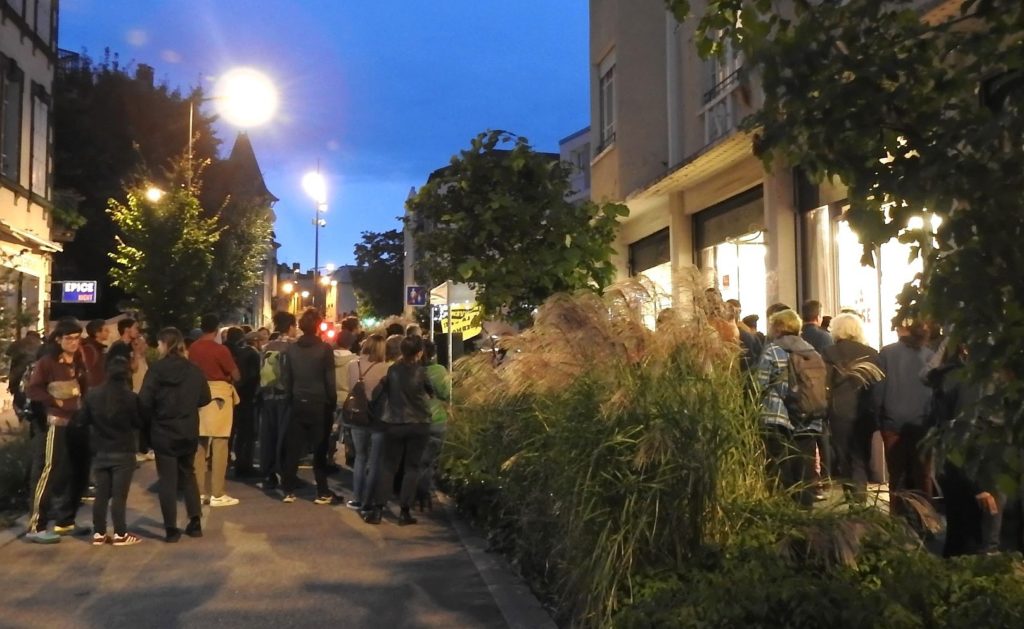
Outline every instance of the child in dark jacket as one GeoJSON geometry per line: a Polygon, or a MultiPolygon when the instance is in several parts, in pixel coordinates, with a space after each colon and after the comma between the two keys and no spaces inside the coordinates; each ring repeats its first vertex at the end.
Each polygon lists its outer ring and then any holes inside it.
{"type": "Polygon", "coordinates": [[[139,537],[127,531],[126,516],[126,503],[135,466],[135,442],[134,431],[142,426],[139,398],[132,390],[130,362],[122,357],[114,357],[107,363],[107,381],[87,394],[77,422],[90,427],[94,455],[92,468],[96,486],[96,494],[93,509],[93,546],[101,546],[109,542],[116,546],[134,545],[142,541],[139,537]],[[114,529],[113,537],[108,536],[106,519],[109,502],[114,529]]]}

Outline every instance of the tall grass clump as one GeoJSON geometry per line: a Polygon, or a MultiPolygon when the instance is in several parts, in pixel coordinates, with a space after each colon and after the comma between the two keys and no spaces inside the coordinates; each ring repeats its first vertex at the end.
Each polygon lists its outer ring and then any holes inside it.
{"type": "Polygon", "coordinates": [[[504,343],[508,358],[496,369],[486,355],[462,361],[457,368],[457,408],[449,427],[446,466],[450,489],[469,512],[485,520],[497,546],[511,554],[526,575],[550,591],[567,620],[580,625],[606,625],[617,606],[631,597],[635,577],[648,569],[681,566],[706,547],[727,544],[737,535],[743,519],[734,516],[738,507],[768,499],[756,407],[738,365],[739,347],[723,341],[710,323],[701,291],[678,291],[688,296],[686,308],[658,310],[661,295],[644,279],[618,284],[600,296],[591,293],[555,296],[538,311],[533,328],[504,343]],[[656,329],[644,325],[658,319],[656,329]]]}

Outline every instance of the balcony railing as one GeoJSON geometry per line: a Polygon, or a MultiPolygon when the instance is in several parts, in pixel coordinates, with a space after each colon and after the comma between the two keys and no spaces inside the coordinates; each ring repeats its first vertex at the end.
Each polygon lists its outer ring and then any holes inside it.
{"type": "Polygon", "coordinates": [[[739,83],[738,71],[730,74],[703,95],[703,106],[700,114],[703,119],[705,134],[705,145],[711,144],[731,133],[736,128],[736,108],[737,90],[739,83]]]}

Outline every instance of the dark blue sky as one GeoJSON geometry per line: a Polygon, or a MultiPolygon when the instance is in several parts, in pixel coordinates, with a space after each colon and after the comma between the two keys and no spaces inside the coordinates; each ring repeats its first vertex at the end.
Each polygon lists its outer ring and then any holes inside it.
{"type": "MultiPolygon", "coordinates": [[[[190,0],[62,0],[60,22],[60,47],[99,58],[106,46],[119,53],[123,62],[154,65],[157,79],[184,90],[198,82],[211,91],[213,77],[234,66],[251,66],[266,72],[277,85],[282,103],[274,120],[249,132],[270,190],[281,199],[276,206],[280,261],[313,265],[313,205],[301,188],[301,177],[319,162],[328,182],[328,226],[321,233],[321,263],[351,264],[360,231],[396,229],[409,188],[421,185],[431,171],[443,165],[478,132],[494,127],[526,135],[537,149],[557,151],[557,141],[588,124],[588,3],[584,0],[190,0]]],[[[217,130],[229,152],[236,130],[224,124],[217,130]]]]}

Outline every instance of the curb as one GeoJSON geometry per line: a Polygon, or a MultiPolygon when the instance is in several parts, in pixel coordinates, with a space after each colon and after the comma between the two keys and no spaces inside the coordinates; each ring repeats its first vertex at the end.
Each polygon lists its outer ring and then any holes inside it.
{"type": "Polygon", "coordinates": [[[0,549],[14,541],[24,536],[27,530],[29,514],[24,514],[16,520],[14,524],[6,529],[0,530],[0,549]]]}
{"type": "Polygon", "coordinates": [[[471,529],[467,522],[460,518],[451,499],[445,494],[437,492],[446,514],[472,561],[485,583],[510,629],[558,629],[556,624],[525,583],[512,569],[505,559],[499,555],[488,551],[485,540],[471,529]]]}

